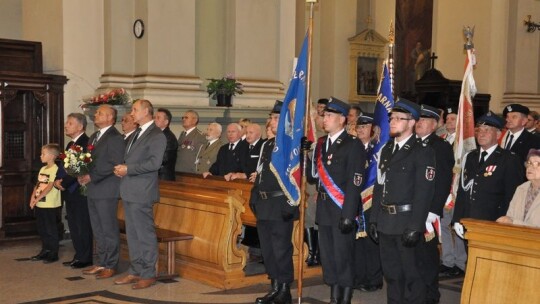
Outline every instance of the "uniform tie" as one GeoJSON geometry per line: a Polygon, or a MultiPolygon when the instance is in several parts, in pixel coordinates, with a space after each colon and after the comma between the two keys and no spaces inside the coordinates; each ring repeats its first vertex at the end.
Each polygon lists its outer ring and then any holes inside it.
{"type": "Polygon", "coordinates": [[[511,133],[509,137],[507,137],[507,139],[505,149],[507,150],[511,150],[509,149],[511,148],[514,135],[512,134],[511,133]]]}
{"type": "Polygon", "coordinates": [[[229,148],[230,151],[232,151],[234,146],[234,144],[232,143],[230,143],[229,148]]]}
{"type": "Polygon", "coordinates": [[[488,153],[486,152],[488,151],[483,151],[481,154],[481,156],[479,162],[479,167],[482,166],[485,161],[485,159],[488,153]]]}
{"type": "Polygon", "coordinates": [[[252,150],[254,146],[251,144],[250,143],[249,147],[250,152],[252,150]]]}
{"type": "Polygon", "coordinates": [[[392,155],[394,155],[398,152],[400,148],[398,144],[396,142],[394,145],[394,149],[392,155]]]}

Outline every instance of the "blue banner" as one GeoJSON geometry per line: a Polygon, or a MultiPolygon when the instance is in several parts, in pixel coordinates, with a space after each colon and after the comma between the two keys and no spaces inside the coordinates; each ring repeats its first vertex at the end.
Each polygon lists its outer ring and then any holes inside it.
{"type": "Polygon", "coordinates": [[[368,151],[367,156],[369,163],[368,167],[365,172],[366,180],[363,187],[362,198],[365,206],[364,210],[370,207],[373,187],[377,177],[378,155],[381,149],[390,138],[389,114],[394,105],[394,100],[392,90],[392,85],[388,67],[385,61],[383,65],[383,71],[381,81],[378,92],[375,106],[373,127],[377,127],[380,129],[379,136],[373,140],[373,148],[368,151]]]}
{"type": "Polygon", "coordinates": [[[308,50],[308,37],[306,34],[297,63],[284,100],[280,115],[275,142],[275,146],[272,155],[270,167],[277,179],[283,191],[289,200],[289,204],[294,206],[299,205],[301,196],[300,191],[301,178],[300,161],[300,147],[301,139],[304,135],[304,129],[303,122],[306,110],[306,97],[308,50]]]}

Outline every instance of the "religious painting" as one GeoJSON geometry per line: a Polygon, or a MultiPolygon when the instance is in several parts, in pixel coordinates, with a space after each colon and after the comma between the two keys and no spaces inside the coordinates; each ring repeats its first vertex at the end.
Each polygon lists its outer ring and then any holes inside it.
{"type": "Polygon", "coordinates": [[[396,36],[395,69],[395,86],[396,94],[402,96],[414,96],[416,93],[415,86],[415,82],[421,78],[427,70],[431,68],[430,63],[430,58],[432,41],[433,1],[434,0],[396,0],[396,19],[395,32],[396,36]]]}
{"type": "Polygon", "coordinates": [[[358,57],[357,64],[357,80],[356,78],[357,85],[356,87],[357,91],[357,95],[376,95],[379,81],[377,68],[378,58],[368,57],[358,57]]]}

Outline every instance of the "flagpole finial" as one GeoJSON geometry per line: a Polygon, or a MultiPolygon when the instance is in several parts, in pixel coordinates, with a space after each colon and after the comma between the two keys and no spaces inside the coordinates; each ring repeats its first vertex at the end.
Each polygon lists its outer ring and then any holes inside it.
{"type": "Polygon", "coordinates": [[[306,0],[306,3],[317,3],[317,0],[306,0]]]}
{"type": "Polygon", "coordinates": [[[393,23],[393,19],[390,23],[388,39],[390,44],[393,45],[395,40],[395,32],[393,23]]]}
{"type": "Polygon", "coordinates": [[[463,33],[465,37],[466,41],[465,45],[464,43],[464,48],[465,50],[469,50],[474,48],[474,45],[472,39],[473,39],[475,26],[472,27],[472,28],[469,26],[464,26],[463,29],[463,33]]]}

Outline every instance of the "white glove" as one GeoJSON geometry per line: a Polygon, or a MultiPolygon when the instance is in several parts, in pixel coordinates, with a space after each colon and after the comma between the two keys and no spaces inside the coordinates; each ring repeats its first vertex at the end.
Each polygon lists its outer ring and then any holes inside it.
{"type": "Polygon", "coordinates": [[[426,221],[427,223],[431,223],[435,222],[438,217],[438,215],[434,213],[430,212],[429,213],[426,221]]]}
{"type": "Polygon", "coordinates": [[[456,234],[458,236],[463,239],[464,239],[464,228],[462,224],[457,222],[455,224],[454,222],[454,227],[453,227],[456,234]]]}

